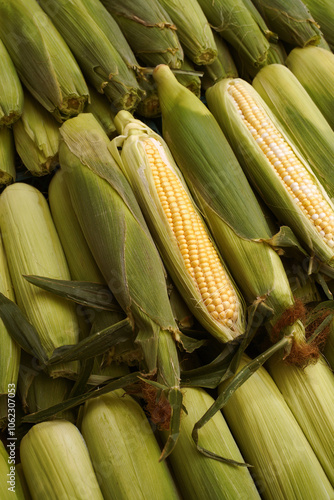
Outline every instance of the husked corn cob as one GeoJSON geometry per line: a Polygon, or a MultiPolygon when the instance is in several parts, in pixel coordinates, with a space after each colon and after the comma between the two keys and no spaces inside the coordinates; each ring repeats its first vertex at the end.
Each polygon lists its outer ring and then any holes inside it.
{"type": "Polygon", "coordinates": [[[100,489],[84,439],[75,425],[65,420],[55,420],[35,424],[22,439],[20,447],[20,455],[23,469],[33,500],[39,500],[43,498],[53,500],[69,500],[75,498],[83,500],[104,500],[100,489]]]}
{"type": "MultiPolygon", "coordinates": [[[[266,242],[271,236],[271,231],[255,196],[234,154],[218,124],[205,105],[190,92],[179,84],[168,67],[160,65],[156,68],[154,74],[157,83],[162,112],[163,134],[202,214],[203,213],[220,252],[248,303],[252,303],[261,297],[265,305],[271,310],[273,314],[266,325],[272,327],[286,309],[294,306],[294,300],[284,268],[278,255],[266,242]]],[[[294,334],[295,338],[303,341],[304,331],[302,324],[298,321],[286,329],[294,334]]]]}
{"type": "Polygon", "coordinates": [[[334,456],[334,417],[333,413],[334,401],[334,377],[333,373],[322,357],[317,363],[308,366],[304,369],[294,366],[286,364],[285,362],[274,357],[267,362],[268,370],[291,410],[313,449],[327,476],[334,488],[334,472],[333,468],[334,456]]]}
{"type": "Polygon", "coordinates": [[[118,390],[90,400],[85,403],[82,417],[81,430],[87,445],[99,484],[105,500],[132,500],[136,499],[171,500],[179,498],[174,484],[166,463],[159,461],[160,449],[149,423],[140,405],[122,390],[118,390]]]}
{"type": "MultiPolygon", "coordinates": [[[[16,465],[18,451],[16,449],[13,456],[10,454],[12,449],[8,448],[9,454],[1,440],[0,442],[0,494],[2,500],[25,500],[25,498],[22,487],[20,479],[16,471],[16,465]]],[[[11,441],[10,445],[15,447],[15,443],[11,441]]]]}
{"type": "Polygon", "coordinates": [[[295,146],[270,110],[253,87],[241,79],[228,79],[207,90],[208,105],[231,143],[237,156],[245,171],[267,204],[280,220],[290,227],[311,255],[315,255],[322,261],[333,266],[334,248],[334,207],[328,195],[312,171],[305,159],[301,157],[295,146]]]}
{"type": "Polygon", "coordinates": [[[147,66],[155,66],[162,63],[168,64],[171,68],[179,68],[183,60],[183,50],[179,41],[176,28],[163,6],[156,0],[151,0],[148,4],[146,1],[130,0],[102,0],[102,3],[115,19],[119,25],[122,31],[136,56],[147,66]]]}
{"type": "Polygon", "coordinates": [[[334,89],[334,53],[319,47],[306,47],[302,49],[298,48],[293,49],[289,54],[286,60],[286,64],[302,85],[320,110],[332,128],[334,128],[334,107],[333,103],[334,89]]]}
{"type": "Polygon", "coordinates": [[[27,92],[25,91],[23,111],[21,118],[14,124],[13,129],[15,144],[16,149],[24,165],[32,174],[37,176],[49,174],[53,170],[57,163],[60,137],[59,132],[59,124],[47,110],[27,92]]]}
{"type": "MultiPolygon", "coordinates": [[[[45,198],[36,188],[24,183],[15,183],[6,188],[0,196],[0,226],[17,303],[37,331],[41,344],[49,358],[52,354],[55,348],[67,344],[73,344],[77,342],[79,329],[74,305],[64,299],[39,289],[24,279],[23,275],[40,275],[58,279],[70,279],[67,263],[45,198]]],[[[53,377],[76,373],[78,368],[75,362],[51,366],[50,373],[53,377]]]]}
{"type": "Polygon", "coordinates": [[[90,103],[87,104],[83,112],[92,113],[98,121],[108,136],[108,137],[113,138],[116,134],[116,129],[114,123],[114,118],[115,114],[110,103],[104,95],[100,93],[93,87],[89,87],[90,99],[90,103]]]}
{"type": "Polygon", "coordinates": [[[11,129],[3,126],[0,130],[0,184],[5,185],[9,184],[15,181],[16,177],[15,160],[15,149],[14,142],[13,133],[11,129]]]}
{"type": "Polygon", "coordinates": [[[245,59],[251,65],[258,66],[266,60],[267,54],[269,47],[269,43],[258,24],[245,4],[243,0],[208,0],[197,0],[204,13],[214,30],[216,30],[222,38],[226,40],[237,51],[241,58],[245,59]]]}
{"type": "MultiPolygon", "coordinates": [[[[252,479],[248,468],[228,464],[209,459],[198,451],[192,438],[192,431],[195,424],[214,402],[213,398],[201,388],[185,388],[184,393],[184,403],[188,413],[181,420],[181,434],[177,445],[168,459],[172,466],[178,486],[184,498],[191,500],[209,500],[260,499],[259,494],[252,479]]],[[[199,431],[199,444],[206,449],[216,453],[225,458],[242,463],[244,460],[228,427],[220,411],[199,431]]]]}
{"type": "MultiPolygon", "coordinates": [[[[235,439],[246,462],[253,466],[250,471],[255,481],[258,485],[261,496],[264,500],[295,498],[310,500],[317,498],[329,499],[334,497],[334,491],[314,452],[279,390],[265,368],[260,367],[251,377],[238,388],[223,408],[223,413],[235,439]]],[[[244,354],[240,367],[244,366],[251,360],[244,354]]],[[[224,388],[226,383],[219,386],[220,393],[224,388]]]]}
{"type": "Polygon", "coordinates": [[[293,73],[285,66],[281,64],[273,64],[261,69],[253,81],[253,86],[263,99],[291,137],[299,150],[308,161],[313,170],[331,198],[334,196],[334,178],[331,163],[334,153],[334,132],[319,109],[293,73]],[[284,105],[282,105],[282,89],[284,89],[284,105]]]}
{"type": "Polygon", "coordinates": [[[208,331],[222,341],[229,341],[244,332],[244,322],[242,301],[219,255],[204,223],[198,212],[180,173],[164,141],[143,123],[134,119],[130,113],[124,111],[117,114],[115,120],[116,127],[121,136],[115,138],[110,149],[129,180],[168,270],[172,278],[192,312],[208,331]],[[116,153],[121,146],[121,156],[116,153]]]}
{"type": "Polygon", "coordinates": [[[36,0],[0,0],[0,35],[13,61],[22,82],[37,100],[60,122],[81,112],[88,97],[88,90],[81,72],[70,50],[48,17],[43,11],[36,0]]]}
{"type": "Polygon", "coordinates": [[[188,0],[181,3],[174,0],[160,0],[160,3],[170,16],[177,29],[177,33],[185,54],[192,62],[198,65],[204,65],[209,64],[214,61],[217,56],[217,50],[209,23],[204,14],[197,0],[188,0]]]}
{"type": "Polygon", "coordinates": [[[23,92],[21,84],[13,63],[1,39],[0,40],[0,58],[2,67],[0,83],[0,127],[5,126],[9,126],[19,119],[22,113],[23,101],[23,92]]]}
{"type": "Polygon", "coordinates": [[[70,47],[87,79],[98,91],[105,94],[111,102],[115,110],[124,109],[132,109],[136,107],[142,94],[136,79],[135,69],[139,66],[126,40],[116,22],[107,11],[99,0],[78,0],[74,3],[67,0],[40,0],[40,5],[50,17],[70,47]]]}

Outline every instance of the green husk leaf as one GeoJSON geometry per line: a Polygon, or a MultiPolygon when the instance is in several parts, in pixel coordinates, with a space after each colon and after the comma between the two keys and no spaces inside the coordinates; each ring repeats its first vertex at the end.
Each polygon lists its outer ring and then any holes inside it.
{"type": "Polygon", "coordinates": [[[0,184],[1,186],[9,184],[16,181],[16,177],[15,160],[15,150],[13,134],[12,130],[6,127],[2,127],[4,128],[0,128],[0,184]]]}
{"type": "Polygon", "coordinates": [[[18,120],[22,114],[23,102],[24,99],[22,87],[14,65],[4,45],[2,40],[0,40],[0,58],[2,66],[2,72],[0,84],[0,127],[6,126],[10,126],[18,120]]]}

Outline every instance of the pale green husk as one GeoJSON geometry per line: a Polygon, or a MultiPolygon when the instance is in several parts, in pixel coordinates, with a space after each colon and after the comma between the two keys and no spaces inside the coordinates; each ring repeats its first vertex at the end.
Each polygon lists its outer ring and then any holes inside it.
{"type": "Polygon", "coordinates": [[[48,174],[57,166],[60,136],[59,133],[59,124],[49,112],[27,92],[24,93],[24,103],[22,117],[14,124],[13,129],[16,150],[20,157],[25,167],[34,175],[39,176],[48,174]]]}
{"type": "MultiPolygon", "coordinates": [[[[23,276],[31,274],[60,279],[70,279],[67,263],[46,201],[42,193],[32,186],[22,183],[15,183],[6,188],[0,196],[0,225],[11,278],[15,293],[17,303],[37,331],[42,345],[48,357],[52,355],[55,348],[67,344],[76,344],[78,337],[78,325],[74,304],[38,288],[27,282],[23,276]]],[[[49,370],[53,377],[76,373],[78,366],[76,362],[63,365],[56,365],[49,370]]]]}
{"type": "Polygon", "coordinates": [[[328,43],[332,50],[334,47],[334,36],[333,29],[334,9],[334,5],[332,0],[303,0],[303,2],[310,12],[312,16],[319,25],[325,39],[328,43]]]}
{"type": "Polygon", "coordinates": [[[122,390],[118,390],[86,402],[83,412],[81,426],[81,431],[87,444],[93,465],[105,500],[140,500],[152,499],[161,500],[175,500],[179,498],[170,473],[165,462],[159,462],[160,449],[149,423],[140,405],[122,390]]]}
{"type": "Polygon", "coordinates": [[[54,420],[34,425],[21,441],[20,454],[24,472],[33,500],[45,498],[49,500],[70,499],[74,498],[82,500],[104,500],[98,483],[84,439],[75,425],[65,420],[54,420]]]}
{"type": "MultiPolygon", "coordinates": [[[[25,495],[24,495],[20,479],[16,470],[15,464],[18,458],[18,450],[15,450],[15,457],[10,457],[7,450],[10,450],[10,448],[6,449],[4,444],[0,440],[0,495],[2,500],[25,500],[25,495]],[[15,478],[14,484],[7,483],[7,481],[11,481],[9,474],[14,472],[15,478]],[[13,488],[13,491],[8,489],[9,488],[13,488]],[[9,468],[14,466],[14,469],[9,468]]],[[[6,443],[8,445],[15,445],[15,441],[11,441],[6,443]]]]}
{"type": "Polygon", "coordinates": [[[0,127],[5,125],[9,126],[19,119],[22,113],[23,101],[24,100],[22,86],[13,63],[2,41],[0,39],[0,58],[2,67],[0,83],[0,127]]]}
{"type": "Polygon", "coordinates": [[[81,112],[88,97],[88,90],[81,72],[70,50],[48,17],[43,11],[36,0],[0,0],[0,35],[16,68],[21,81],[33,95],[49,112],[53,113],[58,121],[62,121],[81,112]]]}
{"type": "MultiPolygon", "coordinates": [[[[223,409],[223,413],[245,460],[253,466],[250,470],[264,500],[295,498],[306,500],[312,500],[318,498],[334,499],[334,491],[325,473],[305,436],[279,390],[266,370],[261,366],[253,375],[236,390],[223,409]]],[[[248,357],[244,355],[240,368],[250,361],[248,357]]],[[[220,385],[219,390],[223,390],[224,385],[220,385]]]]}
{"type": "Polygon", "coordinates": [[[13,133],[11,129],[3,126],[0,130],[0,185],[6,185],[11,183],[15,181],[16,177],[15,158],[15,150],[13,133]]]}

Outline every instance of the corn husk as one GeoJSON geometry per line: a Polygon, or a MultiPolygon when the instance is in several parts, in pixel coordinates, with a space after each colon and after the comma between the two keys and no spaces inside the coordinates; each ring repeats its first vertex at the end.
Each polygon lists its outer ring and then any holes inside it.
{"type": "Polygon", "coordinates": [[[177,29],[177,33],[185,54],[194,64],[203,65],[212,63],[217,56],[217,50],[209,23],[197,1],[193,0],[188,0],[181,3],[174,0],[160,0],[160,3],[170,16],[177,29]]]}
{"type": "Polygon", "coordinates": [[[285,64],[285,62],[287,55],[284,45],[280,42],[274,43],[275,42],[270,42],[266,60],[264,63],[257,67],[252,66],[244,60],[234,51],[232,52],[236,66],[237,66],[239,75],[231,75],[232,78],[239,77],[251,83],[261,69],[262,68],[274,64],[285,64]]]}
{"type": "Polygon", "coordinates": [[[188,74],[186,73],[182,74],[182,73],[176,75],[177,80],[184,86],[190,90],[199,98],[201,94],[201,80],[200,76],[196,74],[196,71],[192,62],[188,58],[184,58],[180,69],[189,72],[188,74]]]}
{"type": "Polygon", "coordinates": [[[183,50],[179,41],[176,28],[168,14],[159,2],[155,0],[151,0],[148,5],[147,1],[122,0],[102,0],[103,4],[117,22],[136,56],[147,66],[152,67],[162,63],[167,64],[173,68],[180,68],[183,58],[183,50]]]}
{"type": "Polygon", "coordinates": [[[23,496],[24,500],[32,500],[32,498],[29,491],[28,485],[26,479],[24,475],[23,468],[21,463],[20,463],[16,465],[16,471],[20,479],[21,484],[23,492],[23,496]]]}
{"type": "MultiPolygon", "coordinates": [[[[253,466],[250,470],[264,500],[271,499],[300,498],[312,500],[317,497],[324,498],[334,498],[334,491],[326,475],[304,434],[276,385],[266,370],[261,366],[251,377],[238,388],[223,408],[223,413],[235,439],[246,462],[253,466]]],[[[244,354],[240,368],[251,360],[244,354]]],[[[223,390],[225,386],[221,384],[219,391],[223,390]]]]}
{"type": "Polygon", "coordinates": [[[228,87],[238,81],[255,101],[257,106],[264,110],[268,118],[268,123],[273,122],[284,138],[292,148],[303,164],[325,199],[334,210],[334,205],[314,174],[308,162],[300,156],[295,145],[285,131],[271,111],[253,87],[241,79],[220,81],[208,90],[206,95],[209,108],[217,119],[223,131],[226,135],[247,175],[263,199],[279,220],[291,228],[310,255],[315,255],[322,261],[333,266],[334,251],[323,239],[313,224],[294,201],[278,177],[274,168],[267,159],[247,128],[233,103],[233,99],[228,92],[228,87]]]}
{"type": "Polygon", "coordinates": [[[2,41],[0,39],[0,58],[2,65],[2,72],[0,84],[0,127],[5,126],[9,126],[19,119],[22,113],[23,103],[23,92],[21,84],[13,63],[2,41]]]}
{"type": "Polygon", "coordinates": [[[154,183],[153,176],[144,147],[144,141],[150,138],[159,149],[162,156],[181,182],[188,194],[189,192],[184,180],[173,159],[165,142],[147,126],[138,120],[134,119],[130,113],[124,111],[116,114],[115,123],[118,131],[121,135],[111,143],[110,150],[130,182],[167,269],[170,275],[188,306],[207,331],[223,342],[229,341],[244,332],[244,312],[242,308],[242,300],[239,294],[239,316],[232,329],[213,319],[206,307],[200,293],[199,289],[190,275],[186,267],[175,237],[164,212],[154,183]]]}
{"type": "Polygon", "coordinates": [[[87,444],[94,468],[105,500],[163,499],[170,500],[179,498],[171,476],[165,462],[159,462],[160,449],[149,423],[140,405],[122,390],[118,390],[86,402],[82,416],[81,431],[87,444]]]}
{"type": "Polygon", "coordinates": [[[53,25],[49,18],[43,11],[36,0],[1,0],[0,5],[0,35],[13,61],[21,81],[38,101],[60,122],[81,112],[88,97],[88,90],[80,70],[73,56],[68,47],[53,25]],[[21,29],[24,23],[25,30],[21,29]]]}
{"type": "Polygon", "coordinates": [[[307,45],[317,45],[321,39],[321,35],[320,27],[312,17],[305,4],[300,0],[296,0],[292,3],[288,0],[273,0],[265,2],[261,0],[253,0],[254,5],[260,13],[269,28],[278,35],[279,39],[292,45],[303,47],[307,45]]]}
{"type": "Polygon", "coordinates": [[[95,500],[104,500],[96,478],[86,445],[78,429],[71,423],[65,420],[55,420],[34,425],[21,441],[20,453],[23,469],[33,500],[37,500],[43,498],[52,500],[77,498],[95,500]]]}
{"type": "MultiPolygon", "coordinates": [[[[287,277],[280,259],[276,252],[265,241],[271,237],[271,232],[261,208],[231,148],[213,116],[204,104],[178,83],[167,66],[159,66],[155,71],[162,111],[163,134],[197,204],[204,215],[218,247],[245,299],[250,304],[259,299],[273,313],[268,324],[273,325],[285,309],[294,305],[294,301],[287,277]]],[[[296,322],[291,328],[296,338],[303,339],[303,328],[300,322],[296,322]]],[[[258,319],[263,320],[265,315],[263,310],[258,319]]]]}
{"type": "Polygon", "coordinates": [[[18,460],[18,450],[14,450],[15,446],[15,441],[6,442],[6,446],[0,440],[0,494],[2,500],[25,500],[25,498],[22,487],[21,482],[16,470],[16,463],[18,460]],[[10,448],[6,447],[10,445],[10,448]]]}
{"type": "MultiPolygon", "coordinates": [[[[21,349],[10,335],[2,319],[0,321],[0,339],[1,343],[0,356],[0,398],[1,402],[0,421],[0,427],[5,427],[7,423],[7,396],[9,392],[13,393],[12,388],[16,393],[16,386],[18,377],[21,353],[21,349]]],[[[13,288],[10,276],[6,257],[3,245],[2,237],[0,237],[0,292],[11,300],[15,300],[13,288]]]]}
{"type": "Polygon", "coordinates": [[[100,124],[108,136],[108,137],[113,138],[116,134],[116,129],[114,123],[114,117],[115,115],[109,102],[104,95],[96,91],[94,87],[89,87],[90,99],[90,103],[85,106],[84,112],[92,113],[100,124]]]}
{"type": "Polygon", "coordinates": [[[59,124],[49,112],[27,92],[25,92],[24,103],[22,117],[14,124],[13,129],[16,150],[20,157],[25,167],[34,175],[39,176],[48,174],[56,167],[58,160],[58,154],[60,137],[59,132],[59,124]]]}
{"type": "Polygon", "coordinates": [[[291,51],[287,57],[286,64],[290,70],[297,78],[326,119],[331,127],[334,128],[334,121],[333,117],[334,109],[333,103],[334,89],[333,77],[334,73],[334,55],[333,53],[318,47],[307,47],[303,49],[297,48],[291,51]]]}
{"type": "MultiPolygon", "coordinates": [[[[177,446],[169,457],[180,491],[184,498],[191,500],[229,500],[245,498],[252,499],[260,499],[259,494],[247,468],[219,462],[206,457],[198,451],[192,438],[192,431],[195,424],[214,402],[213,398],[202,389],[198,388],[186,388],[184,392],[184,403],[188,413],[183,418],[181,424],[181,433],[177,446]]],[[[244,461],[232,435],[220,411],[206,424],[200,432],[199,442],[202,447],[228,459],[242,463],[244,461]]]]}
{"type": "Polygon", "coordinates": [[[257,66],[263,63],[266,59],[269,47],[269,43],[258,24],[245,4],[243,0],[217,0],[213,2],[210,0],[197,0],[204,13],[214,30],[216,30],[222,38],[235,48],[236,52],[251,65],[257,66]]]}
{"type": "Polygon", "coordinates": [[[201,79],[202,85],[203,90],[206,90],[216,82],[223,78],[230,77],[238,77],[238,72],[234,60],[231,54],[228,46],[223,39],[217,33],[213,32],[214,37],[218,52],[217,57],[214,62],[209,65],[199,67],[205,73],[201,79]]]}
{"type": "Polygon", "coordinates": [[[6,185],[11,183],[16,180],[15,155],[15,150],[13,134],[12,129],[5,127],[0,128],[0,185],[6,185]]]}
{"type": "Polygon", "coordinates": [[[276,358],[271,358],[267,364],[269,372],[278,387],[313,449],[327,476],[334,487],[334,472],[333,468],[334,456],[334,416],[333,412],[334,402],[334,376],[331,370],[322,358],[317,363],[310,365],[303,370],[295,366],[291,366],[276,358]]]}
{"type": "Polygon", "coordinates": [[[307,158],[310,165],[332,199],[334,195],[334,177],[332,173],[331,162],[334,155],[334,132],[317,106],[292,72],[286,66],[274,64],[263,69],[258,73],[253,82],[254,87],[275,115],[287,132],[293,139],[300,152],[307,158]],[[282,105],[282,89],[284,89],[284,105],[282,105]]]}
{"type": "Polygon", "coordinates": [[[114,110],[125,109],[135,109],[141,97],[141,91],[136,79],[135,69],[138,65],[130,48],[117,23],[98,0],[79,0],[74,3],[67,0],[41,0],[40,4],[51,19],[70,47],[87,79],[98,91],[105,94],[111,102],[114,110]]]}
{"type": "Polygon", "coordinates": [[[334,14],[334,5],[331,0],[303,0],[304,3],[317,23],[318,23],[326,41],[327,41],[329,45],[333,50],[334,44],[333,24],[334,14]]]}
{"type": "MultiPolygon", "coordinates": [[[[78,337],[78,326],[74,304],[35,287],[26,281],[22,275],[39,275],[59,279],[70,279],[67,263],[45,198],[36,188],[24,183],[15,183],[4,190],[0,198],[0,225],[10,273],[15,293],[17,303],[36,330],[47,357],[51,356],[55,348],[67,344],[76,344],[78,337]]],[[[53,377],[74,374],[78,368],[77,363],[70,363],[64,365],[60,364],[50,368],[50,373],[53,377]]]]}

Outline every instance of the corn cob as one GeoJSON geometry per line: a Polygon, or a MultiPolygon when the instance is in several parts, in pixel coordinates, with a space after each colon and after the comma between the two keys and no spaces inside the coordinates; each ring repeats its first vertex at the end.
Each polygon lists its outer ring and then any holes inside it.
{"type": "MultiPolygon", "coordinates": [[[[22,488],[20,479],[17,474],[15,465],[16,461],[16,454],[18,454],[18,451],[14,452],[14,456],[8,453],[2,441],[0,441],[0,494],[2,500],[25,500],[22,488]]],[[[11,452],[11,448],[8,448],[9,452],[11,452]]],[[[12,447],[13,442],[9,443],[12,447]]]]}
{"type": "Polygon", "coordinates": [[[23,99],[23,90],[15,68],[13,63],[3,43],[0,38],[0,59],[2,63],[2,71],[0,83],[0,127],[12,125],[22,115],[23,99]]]}
{"type": "MultiPolygon", "coordinates": [[[[0,225],[10,273],[17,302],[19,306],[36,329],[47,356],[51,356],[55,348],[67,344],[76,344],[78,337],[78,325],[74,305],[65,300],[43,291],[27,282],[22,275],[32,274],[61,279],[69,279],[69,273],[65,257],[45,198],[36,188],[24,183],[15,183],[5,189],[0,198],[0,225]]],[[[78,368],[77,363],[58,364],[50,368],[50,373],[53,377],[76,373],[78,368]]]]}
{"type": "Polygon", "coordinates": [[[13,133],[8,127],[4,127],[0,129],[0,184],[4,185],[12,183],[16,179],[15,158],[15,151],[13,133]]]}
{"type": "Polygon", "coordinates": [[[308,161],[313,170],[331,198],[334,196],[334,179],[332,173],[331,162],[334,155],[334,132],[314,102],[295,76],[287,67],[280,64],[275,64],[262,68],[253,81],[253,86],[276,116],[303,155],[308,161]],[[282,89],[284,89],[284,105],[282,105],[282,89]]]}
{"type": "Polygon", "coordinates": [[[213,85],[217,81],[223,78],[229,77],[233,78],[238,76],[237,69],[233,58],[231,54],[228,46],[223,39],[217,33],[213,32],[214,39],[217,47],[218,52],[217,57],[214,62],[209,65],[199,67],[204,73],[204,74],[201,80],[203,90],[207,90],[208,87],[213,85]]]}
{"type": "MultiPolygon", "coordinates": [[[[228,424],[246,462],[253,466],[250,470],[264,500],[295,498],[311,500],[315,498],[334,498],[334,492],[316,456],[279,390],[266,370],[261,366],[232,396],[222,410],[228,424]]],[[[244,366],[251,360],[244,354],[240,367],[244,366]]],[[[219,386],[220,393],[227,384],[223,384],[219,386]]]]}
{"type": "Polygon", "coordinates": [[[60,162],[64,172],[72,203],[87,242],[106,282],[135,329],[136,341],[143,351],[148,372],[157,373],[158,382],[166,387],[163,396],[180,398],[179,383],[180,372],[174,337],[178,337],[178,331],[168,299],[164,270],[161,260],[130,187],[108,150],[109,140],[93,116],[89,114],[83,114],[75,119],[69,121],[60,129],[63,140],[60,149],[60,162]],[[136,257],[132,254],[136,247],[136,257]]]}
{"type": "Polygon", "coordinates": [[[279,39],[292,45],[303,47],[307,45],[317,45],[320,41],[322,35],[319,26],[313,18],[302,0],[296,0],[292,3],[288,0],[272,0],[269,2],[263,2],[260,0],[253,0],[253,3],[263,18],[269,28],[278,35],[279,39]]]}
{"type": "Polygon", "coordinates": [[[160,0],[160,3],[170,16],[177,29],[178,36],[183,48],[185,54],[194,64],[201,65],[211,64],[217,56],[217,50],[210,26],[197,0],[188,0],[181,3],[174,0],[160,0]]]}
{"type": "Polygon", "coordinates": [[[333,487],[334,487],[334,472],[333,468],[334,458],[334,418],[333,414],[334,398],[334,376],[331,370],[322,358],[315,364],[308,366],[303,370],[298,367],[289,365],[276,358],[271,358],[267,364],[269,372],[291,410],[314,451],[326,474],[333,487]]]}
{"type": "Polygon", "coordinates": [[[106,97],[101,94],[93,87],[89,87],[90,99],[90,103],[87,104],[83,112],[92,113],[100,124],[108,136],[108,137],[113,138],[116,134],[116,129],[114,123],[114,117],[115,115],[112,110],[112,107],[106,97]]]}
{"type": "Polygon", "coordinates": [[[43,498],[51,500],[68,500],[75,498],[82,500],[104,500],[94,472],[87,448],[80,432],[73,424],[65,420],[54,420],[34,425],[24,437],[21,442],[20,453],[23,469],[33,500],[39,500],[43,498]]]}
{"type": "Polygon", "coordinates": [[[242,0],[217,0],[213,2],[210,0],[197,0],[202,8],[205,15],[213,28],[234,48],[241,58],[246,60],[251,65],[258,66],[266,60],[267,54],[269,47],[269,43],[256,21],[242,0]]]}
{"type": "Polygon", "coordinates": [[[112,143],[111,149],[132,186],[168,271],[191,311],[209,332],[223,342],[233,339],[244,332],[244,319],[241,299],[227,271],[197,210],[180,173],[164,141],[141,122],[134,119],[130,113],[124,111],[117,114],[115,120],[116,127],[121,136],[116,138],[112,143]],[[122,148],[120,157],[116,154],[120,147],[122,148]]]}
{"type": "Polygon", "coordinates": [[[312,16],[319,25],[322,32],[331,49],[334,49],[333,18],[334,20],[334,6],[331,0],[302,0],[310,12],[312,16]]]}
{"type": "Polygon", "coordinates": [[[258,25],[262,32],[269,41],[270,42],[274,42],[274,43],[278,41],[278,35],[269,29],[263,18],[256,7],[255,6],[252,0],[243,0],[244,5],[245,5],[255,21],[258,25]]]}
{"type": "Polygon", "coordinates": [[[44,13],[36,0],[0,0],[0,34],[17,70],[19,76],[22,82],[37,100],[49,111],[54,114],[55,118],[60,122],[81,112],[88,97],[88,90],[80,70],[70,50],[48,17],[44,13]]]}
{"type": "Polygon", "coordinates": [[[137,64],[130,48],[116,22],[98,0],[78,0],[75,4],[66,0],[41,0],[40,5],[50,17],[70,47],[87,79],[98,91],[105,94],[113,105],[114,109],[132,109],[136,107],[141,97],[141,93],[134,70],[137,64]],[[121,52],[118,47],[122,47],[121,52]]]}
{"type": "MultiPolygon", "coordinates": [[[[260,498],[254,483],[247,468],[221,463],[207,458],[197,450],[192,437],[192,431],[195,424],[215,401],[201,388],[185,388],[184,401],[188,414],[182,419],[180,437],[177,445],[169,458],[179,487],[182,495],[189,500],[254,499],[260,498]]],[[[232,435],[220,411],[206,424],[200,432],[199,442],[201,446],[222,456],[240,463],[244,461],[232,435]]]]}
{"type": "Polygon", "coordinates": [[[135,499],[170,500],[179,498],[174,484],[165,462],[159,462],[160,450],[150,425],[141,407],[128,395],[122,390],[118,390],[86,402],[82,415],[81,430],[88,448],[99,484],[105,500],[131,500],[135,499]]]}
{"type": "Polygon", "coordinates": [[[140,2],[132,0],[102,0],[103,4],[117,22],[136,56],[147,66],[155,66],[162,63],[168,64],[171,68],[179,68],[183,60],[183,50],[179,41],[176,28],[166,11],[159,2],[155,0],[151,0],[149,4],[145,1],[140,2]]]}
{"type": "Polygon", "coordinates": [[[14,124],[13,129],[16,150],[20,157],[24,165],[32,174],[37,176],[49,174],[56,166],[58,159],[59,142],[60,138],[59,131],[59,123],[27,92],[24,93],[24,103],[22,117],[14,124]]]}
{"type": "Polygon", "coordinates": [[[295,146],[270,110],[253,87],[241,79],[231,80],[216,83],[216,85],[207,90],[208,105],[226,134],[246,172],[267,204],[280,220],[290,227],[311,255],[316,255],[321,261],[333,265],[334,249],[334,207],[329,197],[306,161],[297,151],[295,146]],[[242,146],[239,145],[242,136],[242,146]]]}
{"type": "Polygon", "coordinates": [[[318,47],[307,47],[303,49],[296,48],[290,52],[286,60],[286,64],[305,89],[328,122],[331,127],[334,128],[334,120],[333,116],[334,110],[333,102],[334,90],[334,54],[328,51],[318,47]],[[316,64],[316,71],[313,65],[316,64]]]}
{"type": "MultiPolygon", "coordinates": [[[[167,66],[158,66],[153,73],[157,83],[162,112],[163,134],[202,214],[203,213],[220,252],[247,302],[252,303],[261,297],[273,315],[268,321],[268,326],[273,326],[283,312],[294,305],[294,299],[279,255],[264,241],[270,238],[271,232],[257,200],[233,152],[215,119],[203,103],[178,83],[167,66]]],[[[299,321],[291,327],[296,339],[303,341],[303,327],[299,321]]]]}

